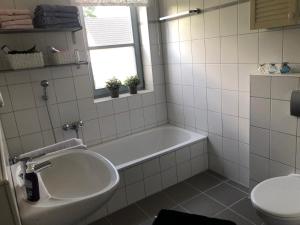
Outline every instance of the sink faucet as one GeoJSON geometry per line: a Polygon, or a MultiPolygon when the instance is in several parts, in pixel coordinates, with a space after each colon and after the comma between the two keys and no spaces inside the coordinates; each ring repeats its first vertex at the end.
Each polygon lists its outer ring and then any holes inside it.
{"type": "Polygon", "coordinates": [[[18,159],[18,162],[21,162],[21,170],[20,177],[23,178],[26,172],[28,162],[29,163],[33,165],[34,169],[35,172],[39,172],[43,170],[52,166],[52,163],[49,161],[48,160],[43,162],[37,163],[39,162],[32,162],[32,158],[28,157],[23,157],[25,158],[18,159]]]}
{"type": "Polygon", "coordinates": [[[68,131],[69,129],[74,130],[75,130],[76,134],[76,137],[79,138],[79,128],[83,127],[84,124],[82,120],[78,120],[80,121],[76,121],[71,123],[65,123],[62,128],[64,131],[68,131]]]}

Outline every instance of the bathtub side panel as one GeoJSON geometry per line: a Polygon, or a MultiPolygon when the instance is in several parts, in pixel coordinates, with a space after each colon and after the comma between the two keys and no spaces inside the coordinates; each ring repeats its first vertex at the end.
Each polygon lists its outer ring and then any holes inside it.
{"type": "MultiPolygon", "coordinates": [[[[207,170],[208,166],[207,141],[204,139],[197,142],[185,146],[175,151],[171,151],[135,165],[124,168],[119,171],[121,180],[118,190],[109,202],[101,209],[98,211],[106,211],[105,215],[108,215],[129,205],[165,189],[182,181],[207,170]]],[[[104,214],[99,214],[97,217],[89,218],[88,221],[90,223],[104,217],[104,214]]]]}

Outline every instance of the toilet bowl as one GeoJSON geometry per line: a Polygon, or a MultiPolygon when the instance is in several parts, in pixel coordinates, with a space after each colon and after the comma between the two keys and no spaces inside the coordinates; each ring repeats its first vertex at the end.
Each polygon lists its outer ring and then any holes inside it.
{"type": "Polygon", "coordinates": [[[292,175],[273,178],[264,181],[260,183],[252,190],[251,195],[251,201],[257,213],[267,225],[300,225],[300,175],[296,174],[292,174],[292,175]]]}

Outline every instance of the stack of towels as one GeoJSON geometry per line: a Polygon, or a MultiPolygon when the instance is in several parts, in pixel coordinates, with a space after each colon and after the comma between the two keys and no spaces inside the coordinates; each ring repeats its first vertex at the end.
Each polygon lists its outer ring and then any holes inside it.
{"type": "Polygon", "coordinates": [[[34,26],[37,28],[74,28],[81,27],[79,20],[78,8],[74,6],[52,5],[38,5],[35,9],[33,23],[34,21],[34,26]]]}
{"type": "Polygon", "coordinates": [[[32,19],[31,15],[31,11],[26,9],[23,10],[19,9],[8,9],[6,10],[0,10],[0,19],[1,29],[33,29],[32,19]]]}

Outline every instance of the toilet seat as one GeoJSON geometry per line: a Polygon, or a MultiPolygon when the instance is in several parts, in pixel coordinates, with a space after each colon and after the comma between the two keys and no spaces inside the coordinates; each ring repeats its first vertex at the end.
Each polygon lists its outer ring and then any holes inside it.
{"type": "Polygon", "coordinates": [[[300,175],[296,174],[292,174],[292,175],[273,178],[264,181],[259,184],[252,190],[251,195],[251,199],[252,203],[257,210],[275,217],[285,218],[287,219],[300,218],[300,175]]]}

